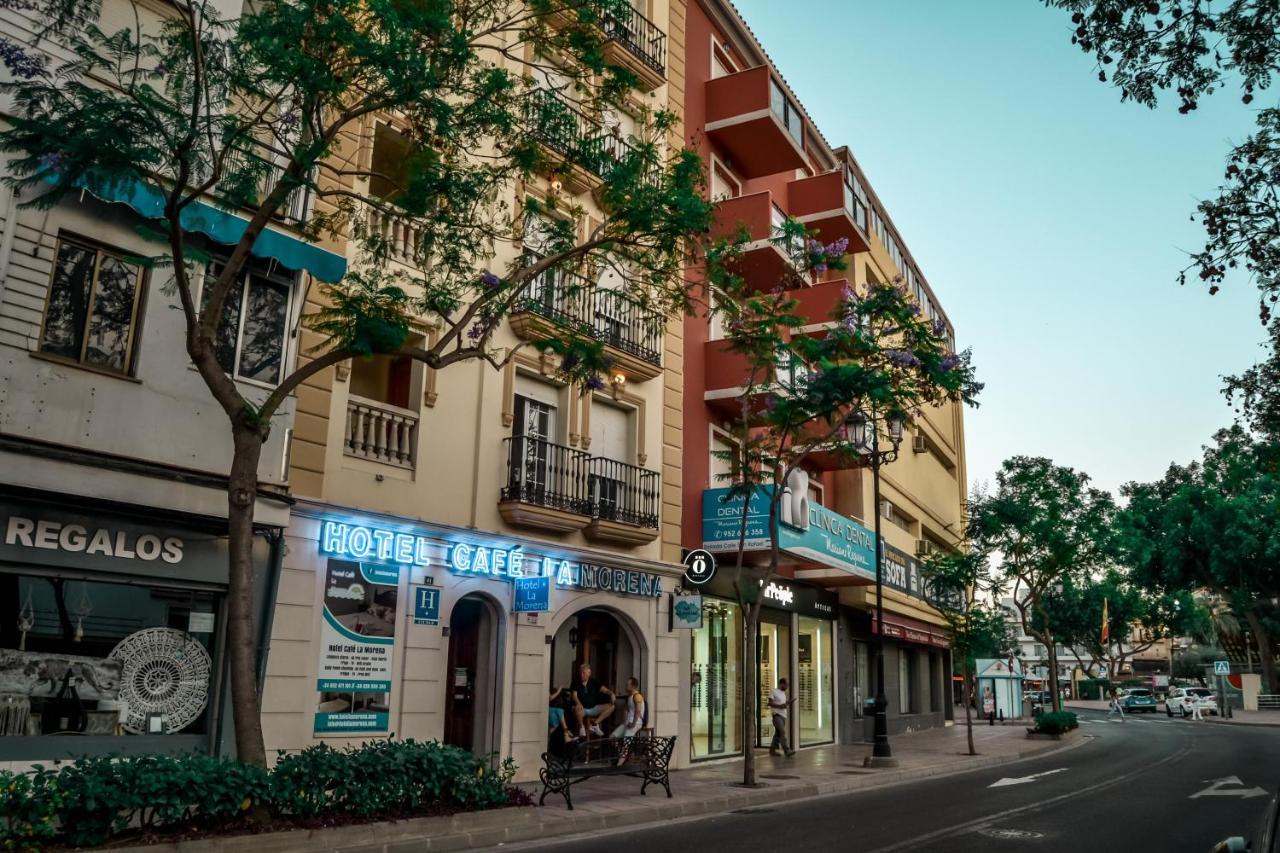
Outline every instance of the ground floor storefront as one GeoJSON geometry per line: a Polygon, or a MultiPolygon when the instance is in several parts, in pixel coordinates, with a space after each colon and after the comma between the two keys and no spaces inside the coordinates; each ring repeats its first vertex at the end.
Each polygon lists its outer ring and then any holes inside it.
{"type": "MultiPolygon", "coordinates": [[[[263,722],[268,751],[301,749],[320,741],[340,745],[393,734],[399,738],[435,739],[479,753],[513,757],[520,769],[517,779],[536,779],[540,755],[547,749],[549,696],[558,688],[568,689],[580,664],[589,664],[594,679],[621,694],[628,678],[636,678],[646,701],[646,727],[659,735],[676,735],[679,729],[681,640],[689,634],[669,627],[670,592],[679,581],[679,567],[627,559],[624,554],[561,548],[538,540],[423,523],[302,502],[294,507],[275,610],[263,703],[263,722]]],[[[621,710],[601,723],[603,729],[621,723],[621,710]]]]}
{"type": "MultiPolygon", "coordinates": [[[[838,714],[835,624],[836,596],[827,590],[785,578],[773,578],[763,589],[764,601],[757,630],[756,695],[753,714],[754,727],[744,740],[758,748],[769,747],[774,731],[768,697],[783,678],[789,683],[788,698],[795,700],[787,719],[789,744],[800,748],[832,743],[836,739],[838,714]]],[[[743,752],[743,691],[745,619],[732,588],[732,572],[724,571],[702,590],[703,627],[693,630],[689,639],[689,757],[694,760],[723,758],[743,752]]]]}
{"type": "MultiPolygon", "coordinates": [[[[225,521],[155,507],[113,503],[29,489],[0,492],[0,766],[18,770],[35,762],[89,755],[192,751],[233,755],[226,655],[228,565],[225,521]]],[[[255,539],[254,606],[258,624],[265,624],[282,530],[265,529],[255,539]]]]}

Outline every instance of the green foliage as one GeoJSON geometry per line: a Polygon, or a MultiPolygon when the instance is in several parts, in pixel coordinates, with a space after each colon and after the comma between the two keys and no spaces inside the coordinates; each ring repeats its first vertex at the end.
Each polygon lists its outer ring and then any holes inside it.
{"type": "MultiPolygon", "coordinates": [[[[1174,91],[1183,115],[1196,110],[1201,98],[1237,86],[1243,103],[1250,106],[1256,95],[1265,94],[1280,66],[1280,41],[1276,37],[1274,4],[1252,0],[1226,0],[1216,3],[1182,0],[1044,0],[1048,5],[1071,11],[1071,42],[1095,58],[1098,78],[1119,88],[1122,98],[1154,108],[1163,92],[1174,91]]],[[[1255,277],[1262,294],[1259,307],[1262,322],[1270,320],[1272,306],[1280,296],[1280,244],[1274,224],[1280,214],[1280,200],[1274,191],[1276,169],[1280,162],[1280,111],[1272,107],[1256,110],[1257,132],[1231,150],[1218,196],[1201,202],[1197,208],[1206,231],[1205,248],[1192,254],[1190,267],[1179,277],[1184,283],[1190,270],[1215,294],[1231,271],[1242,268],[1255,277]]]]}
{"type": "Polygon", "coordinates": [[[1078,719],[1075,713],[1067,711],[1046,711],[1035,717],[1035,732],[1042,734],[1053,734],[1057,735],[1064,734],[1071,730],[1078,728],[1078,719]]]}
{"type": "Polygon", "coordinates": [[[401,817],[434,808],[471,811],[510,803],[508,786],[516,767],[508,757],[495,773],[486,761],[463,750],[441,744],[387,739],[340,751],[321,744],[292,755],[283,755],[272,771],[248,764],[196,754],[90,757],[51,767],[37,767],[31,774],[0,773],[0,850],[36,851],[56,841],[74,847],[95,847],[136,826],[146,831],[166,832],[190,828],[216,829],[241,821],[253,808],[264,807],[279,818],[354,817],[401,817]]]}

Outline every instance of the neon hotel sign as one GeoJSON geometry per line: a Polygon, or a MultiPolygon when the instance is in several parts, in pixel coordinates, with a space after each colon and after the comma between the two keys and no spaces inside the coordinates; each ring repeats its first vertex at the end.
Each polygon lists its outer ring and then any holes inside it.
{"type": "MultiPolygon", "coordinates": [[[[523,577],[552,576],[559,587],[568,589],[595,590],[648,597],[662,596],[661,576],[650,573],[545,557],[528,556],[520,547],[504,548],[460,542],[443,544],[446,554],[444,566],[459,575],[482,576],[509,581],[523,577]]],[[[322,553],[350,560],[426,567],[433,564],[431,553],[434,541],[419,535],[333,521],[324,521],[321,529],[320,548],[322,553]]]]}

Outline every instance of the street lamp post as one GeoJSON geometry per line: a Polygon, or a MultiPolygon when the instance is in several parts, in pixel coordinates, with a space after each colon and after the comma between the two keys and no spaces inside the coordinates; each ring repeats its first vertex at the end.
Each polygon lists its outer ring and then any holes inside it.
{"type": "Polygon", "coordinates": [[[889,742],[887,720],[887,698],[885,692],[883,581],[883,545],[881,527],[880,467],[897,459],[903,436],[904,418],[900,413],[891,413],[885,418],[891,449],[881,449],[878,424],[874,411],[869,417],[865,412],[856,411],[847,422],[851,430],[852,442],[859,451],[864,466],[871,468],[873,479],[875,554],[875,630],[872,637],[876,671],[876,693],[874,701],[874,730],[872,755],[868,760],[869,766],[897,766],[889,742]]]}

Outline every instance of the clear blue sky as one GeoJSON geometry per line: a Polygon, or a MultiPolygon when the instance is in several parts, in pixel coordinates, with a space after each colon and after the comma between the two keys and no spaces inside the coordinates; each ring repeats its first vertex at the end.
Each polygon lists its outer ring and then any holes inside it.
{"type": "Polygon", "coordinates": [[[1220,394],[1221,376],[1245,368],[1261,356],[1255,290],[1241,278],[1211,298],[1200,285],[1177,286],[1186,251],[1202,244],[1200,226],[1188,220],[1196,201],[1213,193],[1229,143],[1247,134],[1253,118],[1232,92],[1206,99],[1197,113],[1180,117],[1173,102],[1154,111],[1120,101],[1118,90],[1097,81],[1091,60],[1069,43],[1068,17],[1031,0],[903,0],[738,0],[739,9],[832,145],[849,144],[954,323],[960,347],[972,346],[981,379],[987,382],[980,409],[965,413],[970,484],[990,480],[1002,460],[1012,454],[1044,455],[1087,472],[1108,490],[1130,480],[1158,478],[1171,460],[1188,461],[1231,414],[1220,394]]]}

